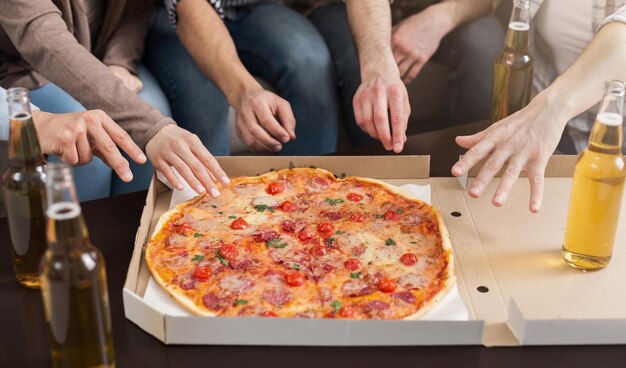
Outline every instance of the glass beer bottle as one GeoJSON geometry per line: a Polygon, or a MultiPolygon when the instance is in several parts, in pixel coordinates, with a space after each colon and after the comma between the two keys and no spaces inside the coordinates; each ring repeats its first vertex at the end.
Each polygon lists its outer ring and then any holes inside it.
{"type": "Polygon", "coordinates": [[[610,260],[618,222],[626,173],[625,161],[622,152],[623,129],[622,124],[622,113],[625,87],[622,81],[611,81],[606,84],[602,103],[590,136],[588,147],[580,155],[575,168],[564,240],[562,248],[562,257],[567,264],[575,268],[585,270],[594,270],[606,267],[610,260]]]}
{"type": "Polygon", "coordinates": [[[38,288],[40,284],[39,279],[39,265],[41,257],[46,249],[44,208],[46,203],[45,196],[45,178],[44,169],[46,162],[42,153],[31,114],[28,90],[21,88],[13,88],[6,91],[10,117],[10,132],[8,157],[9,165],[2,178],[4,195],[12,244],[13,262],[16,279],[23,285],[30,288],[38,288]]]}
{"type": "Polygon", "coordinates": [[[46,170],[46,181],[48,204],[46,212],[48,220],[47,229],[48,246],[41,263],[41,287],[51,343],[53,366],[66,368],[77,367],[114,367],[114,352],[105,267],[103,257],[99,250],[90,243],[87,230],[82,216],[69,166],[62,163],[50,163],[46,170]]]}
{"type": "Polygon", "coordinates": [[[496,58],[494,68],[494,78],[492,90],[492,99],[489,123],[492,124],[510,115],[526,106],[530,100],[533,77],[533,59],[529,52],[529,34],[530,30],[529,15],[529,0],[514,0],[512,13],[505,39],[505,45],[496,58]]]}

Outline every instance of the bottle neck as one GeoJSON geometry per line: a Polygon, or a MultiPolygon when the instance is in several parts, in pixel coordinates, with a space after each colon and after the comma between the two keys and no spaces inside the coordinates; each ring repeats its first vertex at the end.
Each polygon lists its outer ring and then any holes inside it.
{"type": "Polygon", "coordinates": [[[623,135],[622,116],[616,113],[604,112],[598,114],[590,135],[588,149],[592,151],[607,154],[621,155],[622,151],[623,135]]]}
{"type": "Polygon", "coordinates": [[[48,206],[46,212],[48,220],[47,235],[47,240],[51,251],[55,253],[70,253],[77,250],[84,250],[89,247],[88,232],[83,219],[81,210],[72,176],[71,168],[67,164],[59,162],[49,163],[46,169],[46,185],[48,206]]]}
{"type": "Polygon", "coordinates": [[[47,237],[49,248],[54,254],[64,254],[68,255],[73,252],[87,250],[89,246],[88,232],[84,222],[80,207],[77,203],[67,202],[59,202],[51,205],[47,211],[48,218],[47,237]]]}
{"type": "Polygon", "coordinates": [[[505,48],[513,49],[520,52],[527,52],[529,48],[529,41],[530,19],[528,10],[529,8],[529,0],[515,0],[505,39],[505,48]]]}
{"type": "Polygon", "coordinates": [[[9,160],[11,165],[19,167],[31,166],[45,163],[32,117],[30,106],[30,101],[27,88],[10,88],[7,92],[7,100],[10,119],[9,160]]]}

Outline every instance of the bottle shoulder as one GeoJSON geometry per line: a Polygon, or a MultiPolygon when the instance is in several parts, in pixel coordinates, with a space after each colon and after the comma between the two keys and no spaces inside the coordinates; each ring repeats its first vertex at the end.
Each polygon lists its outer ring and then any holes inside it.
{"type": "Polygon", "coordinates": [[[575,170],[576,174],[583,174],[591,178],[605,178],[607,177],[622,178],[626,177],[626,161],[623,155],[619,154],[609,154],[590,151],[589,149],[585,149],[579,156],[575,170]]]}

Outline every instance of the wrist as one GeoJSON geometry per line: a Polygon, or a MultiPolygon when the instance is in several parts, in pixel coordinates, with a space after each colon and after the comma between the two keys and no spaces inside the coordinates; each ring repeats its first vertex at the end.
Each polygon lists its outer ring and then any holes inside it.
{"type": "Polygon", "coordinates": [[[564,128],[568,121],[569,121],[578,114],[574,105],[564,94],[551,88],[547,88],[539,93],[529,104],[529,107],[537,108],[540,114],[549,117],[553,119],[552,123],[559,125],[560,128],[564,128]]]}
{"type": "Polygon", "coordinates": [[[264,90],[264,89],[256,79],[252,76],[248,74],[239,78],[235,79],[235,83],[232,88],[228,89],[225,94],[229,103],[233,107],[238,110],[245,99],[247,95],[251,93],[264,90]]]}
{"type": "Polygon", "coordinates": [[[426,8],[423,12],[426,12],[425,16],[431,17],[431,19],[438,19],[433,24],[435,27],[434,31],[439,35],[441,39],[453,30],[460,25],[460,21],[456,15],[457,13],[456,2],[444,1],[432,5],[426,8]]]}
{"type": "Polygon", "coordinates": [[[381,76],[391,78],[400,77],[398,67],[390,51],[388,55],[384,55],[368,58],[364,58],[364,60],[361,64],[361,77],[362,81],[366,81],[375,76],[381,76]]]}

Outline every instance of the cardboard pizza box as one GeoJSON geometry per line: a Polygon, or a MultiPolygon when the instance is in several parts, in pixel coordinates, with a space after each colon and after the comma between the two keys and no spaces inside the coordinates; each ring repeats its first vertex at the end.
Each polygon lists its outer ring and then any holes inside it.
{"type": "Polygon", "coordinates": [[[153,180],[150,186],[123,292],[126,317],[166,344],[298,345],[354,346],[361,345],[472,345],[501,346],[573,344],[626,344],[626,289],[622,286],[626,276],[626,215],[621,216],[612,262],[605,270],[585,273],[571,269],[559,260],[573,170],[576,156],[554,156],[546,169],[544,205],[539,215],[528,212],[529,185],[526,178],[518,179],[505,207],[495,208],[489,203],[499,180],[491,184],[480,199],[472,199],[463,188],[464,181],[453,178],[429,178],[429,156],[377,156],[369,157],[219,157],[220,164],[231,176],[254,175],[285,168],[314,166],[327,169],[339,176],[361,176],[381,179],[395,185],[414,184],[430,184],[432,203],[441,210],[449,232],[453,249],[458,292],[466,307],[469,318],[463,321],[429,320],[407,321],[359,321],[320,319],[296,319],[241,317],[215,317],[175,316],[164,313],[143,300],[150,275],[144,260],[143,249],[159,217],[169,206],[172,191],[158,180],[153,180]]]}

